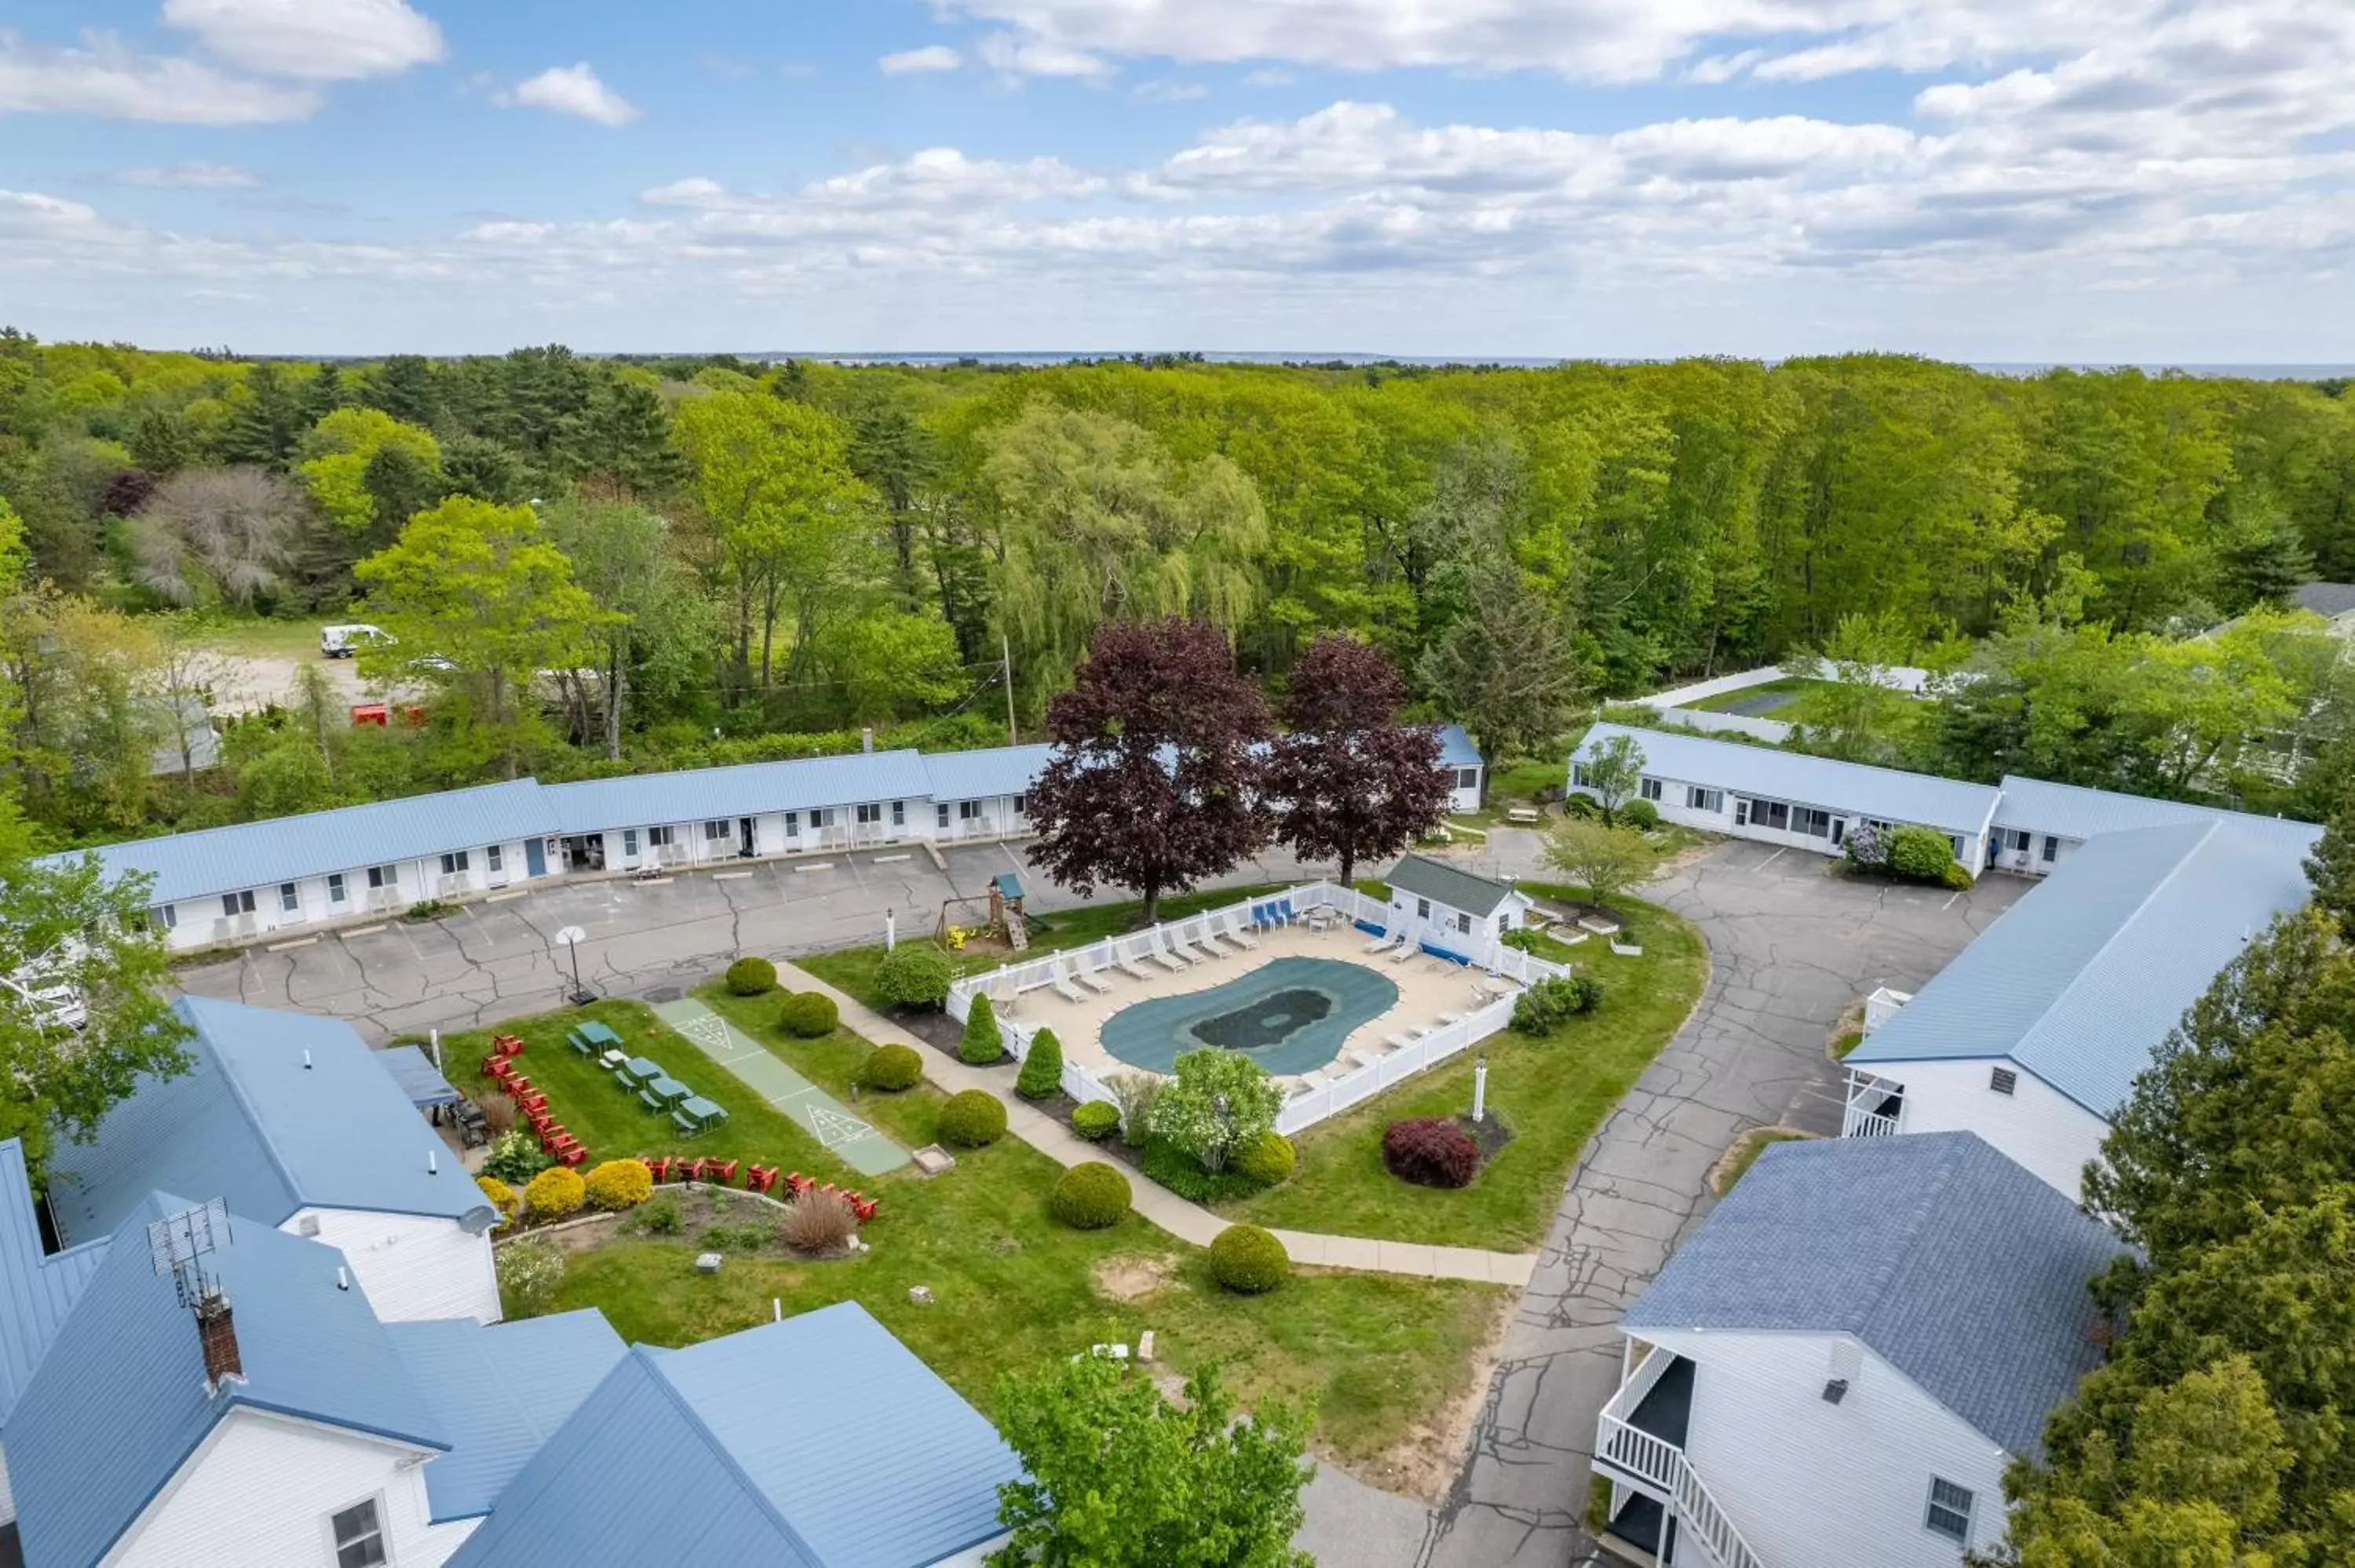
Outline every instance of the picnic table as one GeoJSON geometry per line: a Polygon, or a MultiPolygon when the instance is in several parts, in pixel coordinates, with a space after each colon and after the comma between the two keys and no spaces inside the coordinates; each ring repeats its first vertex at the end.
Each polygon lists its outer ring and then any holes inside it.
{"type": "Polygon", "coordinates": [[[593,1045],[608,1047],[619,1047],[623,1043],[621,1037],[608,1026],[597,1021],[590,1020],[581,1022],[576,1026],[577,1032],[593,1045]]]}
{"type": "Polygon", "coordinates": [[[1535,808],[1517,806],[1507,809],[1508,821],[1516,825],[1535,825],[1541,821],[1540,813],[1535,808]]]}
{"type": "Polygon", "coordinates": [[[666,1075],[659,1075],[645,1086],[645,1090],[665,1105],[689,1098],[693,1092],[686,1084],[666,1075]]]}
{"type": "Polygon", "coordinates": [[[634,1089],[666,1075],[661,1065],[649,1058],[641,1056],[628,1059],[613,1070],[616,1079],[626,1087],[634,1089]]]}
{"type": "Polygon", "coordinates": [[[623,1051],[616,1049],[607,1051],[598,1058],[599,1065],[609,1070],[618,1069],[624,1065],[627,1060],[626,1054],[623,1051]]]}
{"type": "Polygon", "coordinates": [[[683,1117],[699,1131],[716,1122],[727,1119],[727,1111],[716,1103],[701,1096],[690,1096],[677,1107],[677,1114],[683,1117]]]}

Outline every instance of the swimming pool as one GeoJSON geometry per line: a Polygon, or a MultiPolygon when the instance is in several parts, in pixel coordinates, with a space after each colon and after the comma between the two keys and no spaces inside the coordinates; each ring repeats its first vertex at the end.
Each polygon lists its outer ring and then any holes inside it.
{"type": "Polygon", "coordinates": [[[1278,1077],[1306,1072],[1333,1061],[1350,1033],[1395,1005],[1400,991],[1387,977],[1359,964],[1317,958],[1284,956],[1209,990],[1138,1002],[1106,1018],[1098,1036],[1105,1052],[1124,1064],[1166,1075],[1178,1054],[1209,1044],[1237,1050],[1278,1077]]]}

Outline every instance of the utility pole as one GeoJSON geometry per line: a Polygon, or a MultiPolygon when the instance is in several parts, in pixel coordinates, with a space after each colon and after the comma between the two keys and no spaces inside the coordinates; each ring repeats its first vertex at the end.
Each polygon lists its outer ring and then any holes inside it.
{"type": "Polygon", "coordinates": [[[1002,674],[1006,694],[1010,746],[1019,744],[1016,723],[1015,693],[1011,674],[1010,644],[1007,633],[1001,630],[1002,674]]]}

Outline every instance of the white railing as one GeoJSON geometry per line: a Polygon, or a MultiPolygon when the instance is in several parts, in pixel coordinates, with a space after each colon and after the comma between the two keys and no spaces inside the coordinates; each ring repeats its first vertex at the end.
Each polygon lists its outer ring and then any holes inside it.
{"type": "Polygon", "coordinates": [[[1870,995],[1866,1001],[1862,1022],[1863,1033],[1869,1035],[1884,1024],[1913,999],[1913,993],[1894,991],[1881,986],[1870,995]]]}
{"type": "Polygon", "coordinates": [[[1902,1097],[1903,1085],[1853,1068],[1849,1069],[1842,1132],[1843,1137],[1873,1137],[1896,1135],[1901,1129],[1899,1115],[1879,1108],[1893,1097],[1902,1097]]]}
{"type": "Polygon", "coordinates": [[[1643,1483],[1667,1503],[1668,1517],[1663,1523],[1664,1542],[1672,1523],[1677,1542],[1666,1560],[1684,1566],[1683,1548],[1697,1543],[1719,1568],[1765,1568],[1764,1562],[1749,1544],[1695,1470],[1681,1446],[1636,1426],[1628,1418],[1675,1358],[1671,1352],[1655,1347],[1609,1403],[1598,1422],[1596,1461],[1643,1483]]]}
{"type": "MultiPolygon", "coordinates": [[[[962,1023],[975,996],[986,996],[1000,1003],[1031,991],[1050,988],[1062,974],[1117,972],[1124,962],[1159,974],[1150,954],[1173,945],[1204,943],[1212,931],[1251,930],[1262,923],[1282,920],[1286,905],[1294,921],[1320,907],[1334,910],[1346,920],[1383,927],[1391,913],[1388,906],[1349,888],[1321,881],[1201,912],[1149,928],[961,979],[952,985],[945,1011],[962,1023]]],[[[1508,1026],[1514,1000],[1509,994],[1366,1065],[1294,1095],[1279,1111],[1275,1129],[1288,1136],[1364,1101],[1508,1026]]],[[[1521,985],[1569,973],[1569,968],[1503,945],[1492,933],[1460,934],[1425,933],[1432,944],[1462,953],[1476,967],[1521,985]]],[[[1075,1099],[1118,1100],[1101,1079],[1066,1062],[1063,1086],[1075,1099]]],[[[1002,1020],[1009,1048],[1018,1056],[1027,1052],[1030,1028],[1002,1020]]]]}

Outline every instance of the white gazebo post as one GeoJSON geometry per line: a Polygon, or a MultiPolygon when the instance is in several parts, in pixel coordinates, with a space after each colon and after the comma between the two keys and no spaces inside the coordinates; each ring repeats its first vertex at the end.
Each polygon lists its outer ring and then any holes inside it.
{"type": "Polygon", "coordinates": [[[887,909],[884,943],[887,952],[894,949],[896,943],[896,911],[887,909]]]}
{"type": "Polygon", "coordinates": [[[1487,1075],[1487,1065],[1483,1055],[1476,1060],[1475,1097],[1472,1118],[1476,1125],[1483,1123],[1485,1118],[1485,1092],[1487,1075]]]}

